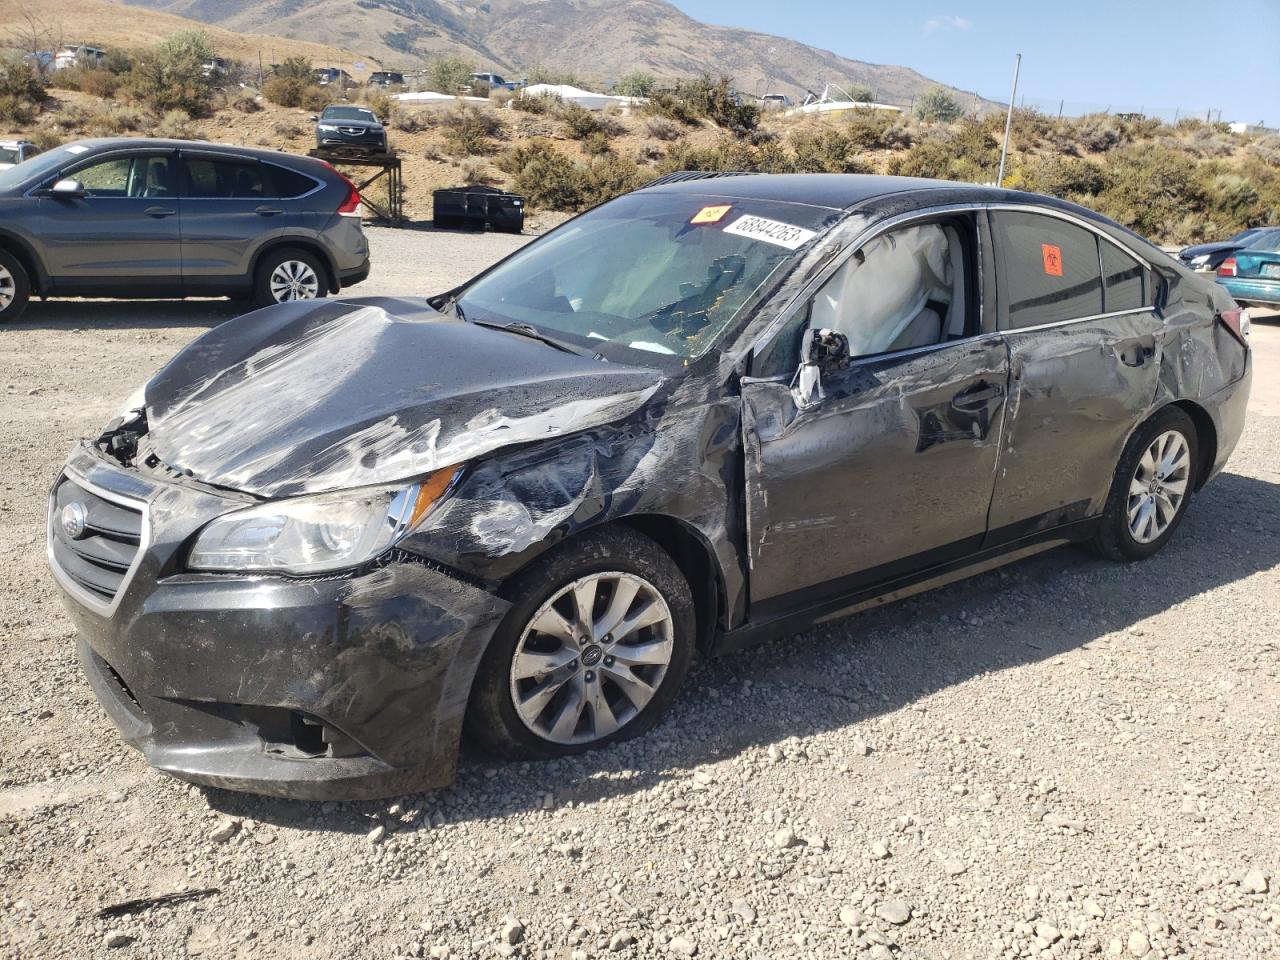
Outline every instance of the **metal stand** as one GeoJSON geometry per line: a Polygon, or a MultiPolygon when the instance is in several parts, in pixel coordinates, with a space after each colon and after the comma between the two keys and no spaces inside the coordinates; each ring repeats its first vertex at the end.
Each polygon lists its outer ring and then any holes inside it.
{"type": "Polygon", "coordinates": [[[390,154],[357,154],[341,151],[315,149],[309,152],[309,156],[328,162],[336,166],[376,167],[378,172],[355,184],[362,202],[377,218],[396,225],[403,223],[401,162],[398,156],[390,154]],[[388,201],[385,208],[370,198],[366,191],[373,183],[386,178],[388,201]]]}

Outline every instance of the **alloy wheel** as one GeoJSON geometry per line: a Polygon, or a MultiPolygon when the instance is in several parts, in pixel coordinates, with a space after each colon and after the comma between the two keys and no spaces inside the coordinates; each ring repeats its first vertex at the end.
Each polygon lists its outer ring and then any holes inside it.
{"type": "Polygon", "coordinates": [[[0,311],[7,309],[13,301],[16,294],[16,283],[14,278],[10,271],[3,266],[0,266],[0,311]]]}
{"type": "Polygon", "coordinates": [[[560,744],[586,744],[608,737],[634,719],[655,695],[666,674],[674,652],[674,620],[667,603],[655,586],[640,577],[619,571],[583,575],[560,589],[536,611],[523,631],[510,668],[510,693],[518,716],[528,729],[543,739],[560,744]]]}
{"type": "Polygon", "coordinates": [[[1130,534],[1137,543],[1148,544],[1158,539],[1169,527],[1180,511],[1187,495],[1191,464],[1189,444],[1183,434],[1176,430],[1169,430],[1155,437],[1139,461],[1130,485],[1127,507],[1127,517],[1130,534]]]}
{"type": "Polygon", "coordinates": [[[296,260],[286,260],[276,266],[270,277],[270,289],[273,299],[278,302],[315,299],[319,293],[319,280],[314,269],[304,261],[296,260]]]}

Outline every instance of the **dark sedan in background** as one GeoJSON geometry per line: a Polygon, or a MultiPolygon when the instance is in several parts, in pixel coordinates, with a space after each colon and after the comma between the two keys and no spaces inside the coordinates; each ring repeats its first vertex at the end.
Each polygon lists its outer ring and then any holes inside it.
{"type": "Polygon", "coordinates": [[[1225,241],[1206,243],[1187,247],[1179,251],[1177,256],[1187,267],[1193,270],[1212,273],[1218,269],[1225,260],[1237,251],[1258,246],[1265,247],[1280,243],[1280,227],[1258,227],[1245,230],[1225,241]]]}
{"type": "Polygon", "coordinates": [[[275,152],[197,142],[136,138],[83,140],[47,151],[0,174],[0,323],[21,315],[31,295],[136,298],[179,298],[189,296],[227,296],[251,298],[259,305],[324,296],[367,278],[370,252],[360,222],[360,198],[353,184],[323,161],[275,152]]]}
{"type": "Polygon", "coordinates": [[[1198,490],[1223,468],[1243,429],[1252,353],[1231,297],[1125,229],[1083,208],[1047,197],[945,182],[869,176],[679,174],[605,204],[562,225],[462,286],[434,298],[281,304],[214,327],[182,351],[93,439],[75,448],[51,491],[47,555],[78,632],[83,666],[107,713],[156,768],[194,782],[296,797],[386,796],[450,782],[462,732],[500,756],[558,758],[644,732],[674,699],[694,655],[729,650],[1066,543],[1086,542],[1114,561],[1144,560],[1169,543],[1198,490]]]}
{"type": "Polygon", "coordinates": [[[339,153],[384,154],[389,150],[386,130],[373,111],[367,108],[347,105],[332,105],[325,108],[319,116],[311,118],[316,122],[316,141],[317,149],[339,153]]]}

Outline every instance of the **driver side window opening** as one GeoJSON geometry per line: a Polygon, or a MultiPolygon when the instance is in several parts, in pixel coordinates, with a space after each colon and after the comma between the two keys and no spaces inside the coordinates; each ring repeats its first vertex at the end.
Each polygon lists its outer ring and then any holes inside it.
{"type": "Polygon", "coordinates": [[[163,198],[176,196],[171,177],[171,156],[163,154],[116,156],[63,174],[67,178],[79,180],[83,186],[87,197],[107,197],[121,199],[163,198]]]}
{"type": "Polygon", "coordinates": [[[813,330],[830,329],[848,338],[850,358],[868,357],[963,339],[978,333],[976,233],[972,217],[955,217],[904,226],[875,236],[844,262],[753,364],[753,376],[784,376],[793,373],[801,361],[801,349],[813,330]]]}

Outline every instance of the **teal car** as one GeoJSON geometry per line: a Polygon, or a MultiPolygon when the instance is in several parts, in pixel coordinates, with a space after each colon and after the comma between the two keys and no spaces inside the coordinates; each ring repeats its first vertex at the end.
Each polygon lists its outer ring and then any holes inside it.
{"type": "Polygon", "coordinates": [[[1280,239],[1268,237],[1258,246],[1238,251],[1223,261],[1217,271],[1217,280],[1237,302],[1244,306],[1280,307],[1280,239]]]}

